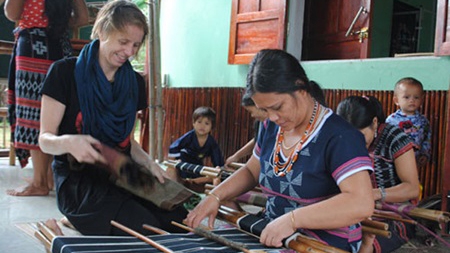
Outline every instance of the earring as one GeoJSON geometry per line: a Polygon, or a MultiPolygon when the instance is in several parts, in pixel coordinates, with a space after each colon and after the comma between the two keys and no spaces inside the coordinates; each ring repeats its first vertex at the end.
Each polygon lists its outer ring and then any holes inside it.
{"type": "Polygon", "coordinates": [[[378,138],[377,137],[378,131],[378,124],[376,124],[374,135],[374,139],[378,138]]]}

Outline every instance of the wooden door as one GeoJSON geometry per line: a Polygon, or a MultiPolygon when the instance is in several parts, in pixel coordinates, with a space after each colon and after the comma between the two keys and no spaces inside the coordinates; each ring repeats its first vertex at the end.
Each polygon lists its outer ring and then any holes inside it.
{"type": "Polygon", "coordinates": [[[446,55],[450,55],[450,0],[438,0],[436,20],[436,27],[435,50],[435,55],[443,56],[446,55]]]}
{"type": "Polygon", "coordinates": [[[232,0],[232,9],[230,25],[230,34],[228,60],[228,64],[248,64],[253,58],[256,53],[262,49],[268,48],[275,49],[284,49],[285,45],[285,34],[286,4],[287,0],[232,0]]]}
{"type": "Polygon", "coordinates": [[[302,51],[302,60],[319,60],[342,59],[363,59],[369,57],[370,37],[371,0],[306,0],[305,5],[305,27],[302,51]],[[365,33],[358,33],[363,29],[368,29],[368,38],[359,39],[365,33]],[[355,19],[353,27],[349,32],[349,28],[352,24],[355,19]],[[359,12],[359,18],[355,18],[359,12]]]}

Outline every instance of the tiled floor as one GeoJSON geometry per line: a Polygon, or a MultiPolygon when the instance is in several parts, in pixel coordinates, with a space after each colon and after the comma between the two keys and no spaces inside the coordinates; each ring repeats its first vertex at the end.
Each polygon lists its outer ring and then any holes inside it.
{"type": "Polygon", "coordinates": [[[9,158],[0,158],[0,252],[21,253],[38,253],[45,252],[44,246],[36,239],[28,235],[16,227],[16,224],[40,221],[44,221],[50,218],[61,218],[62,216],[56,206],[55,192],[51,192],[49,196],[43,197],[14,197],[10,196],[5,193],[6,189],[16,188],[26,184],[25,179],[31,178],[33,172],[30,165],[21,170],[18,165],[14,166],[9,166],[9,158]]]}
{"type": "MultiPolygon", "coordinates": [[[[58,219],[62,217],[56,206],[55,192],[51,192],[49,196],[43,197],[14,197],[6,195],[6,189],[15,188],[26,184],[25,179],[31,178],[33,172],[30,165],[22,170],[17,166],[8,166],[9,161],[8,158],[0,158],[0,252],[17,253],[45,253],[45,248],[38,240],[22,231],[15,225],[30,222],[44,221],[50,218],[54,218],[58,219]]],[[[433,247],[429,247],[417,240],[413,240],[412,243],[406,244],[400,249],[395,251],[395,253],[421,253],[425,252],[442,253],[449,253],[450,249],[439,242],[433,247]]],[[[450,236],[445,239],[450,243],[450,236]]]]}

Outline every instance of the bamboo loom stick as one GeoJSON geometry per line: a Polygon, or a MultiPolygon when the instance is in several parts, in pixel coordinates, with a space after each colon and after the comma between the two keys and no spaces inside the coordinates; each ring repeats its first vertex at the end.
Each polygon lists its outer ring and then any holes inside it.
{"type": "Polygon", "coordinates": [[[176,222],[172,221],[172,224],[188,231],[196,234],[219,243],[223,245],[228,246],[234,249],[241,251],[245,253],[248,253],[265,252],[261,250],[249,250],[245,244],[237,242],[235,242],[224,237],[202,228],[198,227],[194,229],[192,228],[176,222]]]}
{"type": "Polygon", "coordinates": [[[381,203],[376,203],[376,208],[378,209],[387,210],[391,211],[396,212],[403,216],[410,216],[416,218],[421,218],[429,220],[436,221],[440,223],[445,223],[450,222],[450,213],[448,212],[437,210],[433,210],[424,208],[416,207],[411,207],[407,205],[396,206],[394,205],[389,205],[381,203]]]}
{"type": "Polygon", "coordinates": [[[49,227],[42,222],[38,222],[37,225],[37,227],[42,234],[51,242],[56,235],[55,234],[49,227]]]}
{"type": "Polygon", "coordinates": [[[230,167],[234,169],[238,169],[244,166],[246,164],[242,163],[233,162],[229,164],[228,167],[230,167]]]}
{"type": "Polygon", "coordinates": [[[371,227],[366,226],[362,226],[362,231],[364,232],[373,234],[381,236],[388,238],[391,238],[391,232],[389,231],[379,229],[371,227]]]}
{"type": "Polygon", "coordinates": [[[320,250],[327,253],[349,253],[346,251],[342,250],[338,248],[323,244],[323,243],[314,239],[308,238],[302,235],[300,235],[296,237],[296,241],[300,243],[305,244],[314,248],[318,250],[320,250]]]}
{"type": "Polygon", "coordinates": [[[378,221],[368,219],[364,219],[366,220],[361,221],[361,225],[371,227],[383,230],[387,230],[389,229],[389,225],[386,223],[378,221]]]}
{"type": "MultiPolygon", "coordinates": [[[[205,166],[203,166],[200,172],[200,175],[204,176],[215,177],[219,177],[221,172],[221,170],[216,168],[205,166]]],[[[176,168],[176,166],[179,162],[171,160],[168,160],[163,162],[163,164],[167,166],[172,168],[176,168]]]]}
{"type": "Polygon", "coordinates": [[[407,214],[413,217],[420,218],[428,219],[430,220],[434,220],[440,223],[448,223],[450,220],[450,213],[438,210],[433,210],[422,208],[414,208],[407,214]]]}
{"type": "Polygon", "coordinates": [[[147,224],[143,224],[143,228],[147,230],[151,231],[157,234],[163,235],[170,234],[170,233],[164,230],[147,224]]]}
{"type": "Polygon", "coordinates": [[[173,253],[175,252],[166,247],[160,244],[141,234],[119,223],[115,221],[111,220],[111,225],[112,225],[120,229],[129,234],[134,236],[139,239],[160,250],[165,253],[173,253]]]}
{"type": "Polygon", "coordinates": [[[399,221],[410,224],[416,225],[417,223],[417,221],[409,219],[407,219],[399,217],[386,214],[378,214],[374,213],[373,215],[372,213],[372,217],[384,219],[387,219],[399,221]]]}
{"type": "Polygon", "coordinates": [[[48,251],[48,253],[51,248],[51,242],[41,231],[37,230],[34,232],[34,236],[40,241],[44,244],[44,246],[48,251]]]}
{"type": "Polygon", "coordinates": [[[46,225],[42,222],[38,222],[36,225],[38,230],[35,231],[34,236],[43,243],[47,251],[49,252],[51,248],[51,244],[54,237],[56,236],[54,232],[46,225]]]}

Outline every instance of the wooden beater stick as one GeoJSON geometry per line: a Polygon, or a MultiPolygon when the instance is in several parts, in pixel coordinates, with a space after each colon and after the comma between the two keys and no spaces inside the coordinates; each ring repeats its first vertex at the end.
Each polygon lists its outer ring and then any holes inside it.
{"type": "Polygon", "coordinates": [[[379,213],[379,214],[374,213],[373,215],[372,213],[372,217],[374,217],[378,218],[394,220],[403,222],[415,225],[417,225],[417,221],[411,219],[407,219],[398,217],[391,215],[383,214],[379,213]]]}
{"type": "Polygon", "coordinates": [[[212,232],[198,227],[194,229],[192,228],[176,222],[172,221],[171,223],[176,226],[204,237],[208,239],[210,239],[223,245],[228,246],[234,249],[241,251],[245,253],[259,252],[261,251],[253,251],[248,249],[245,244],[237,242],[235,242],[224,237],[220,235],[215,234],[212,232]]]}
{"type": "Polygon", "coordinates": [[[174,251],[173,251],[168,248],[164,246],[137,232],[119,223],[112,220],[111,221],[111,225],[112,225],[120,229],[129,234],[134,236],[139,239],[160,250],[165,253],[174,253],[174,251]]]}
{"type": "Polygon", "coordinates": [[[164,230],[147,224],[143,224],[143,228],[153,232],[157,234],[163,235],[170,234],[170,233],[164,230]]]}

